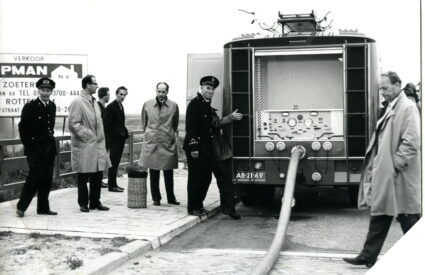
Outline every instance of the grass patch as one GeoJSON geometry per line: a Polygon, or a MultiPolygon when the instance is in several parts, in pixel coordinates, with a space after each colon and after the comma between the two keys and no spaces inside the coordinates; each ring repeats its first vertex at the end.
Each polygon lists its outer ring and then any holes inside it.
{"type": "Polygon", "coordinates": [[[26,248],[19,248],[12,250],[12,254],[15,255],[22,255],[26,254],[27,250],[26,248]]]}
{"type": "Polygon", "coordinates": [[[98,250],[101,256],[108,254],[112,252],[122,252],[121,250],[114,248],[101,248],[98,250]]]}
{"type": "Polygon", "coordinates": [[[115,247],[120,247],[132,241],[130,240],[125,237],[115,237],[111,239],[112,243],[112,246],[115,247]]]}
{"type": "Polygon", "coordinates": [[[82,266],[83,266],[83,260],[79,259],[78,257],[72,256],[67,256],[67,260],[66,263],[72,271],[73,270],[74,270],[82,266]]]}
{"type": "Polygon", "coordinates": [[[10,231],[2,231],[4,232],[0,232],[0,238],[3,237],[7,237],[11,235],[13,233],[10,231]]]}
{"type": "Polygon", "coordinates": [[[46,235],[44,235],[44,236],[37,232],[33,232],[29,234],[29,238],[38,239],[46,237],[46,235]]]}
{"type": "Polygon", "coordinates": [[[38,245],[31,245],[25,248],[28,250],[41,250],[41,247],[38,245]]]}

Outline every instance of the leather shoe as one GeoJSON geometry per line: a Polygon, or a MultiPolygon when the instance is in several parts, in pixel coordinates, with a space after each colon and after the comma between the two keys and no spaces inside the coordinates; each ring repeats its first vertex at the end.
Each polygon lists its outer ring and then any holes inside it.
{"type": "Polygon", "coordinates": [[[159,201],[153,201],[153,205],[158,206],[160,206],[161,205],[159,201]]]}
{"type": "Polygon", "coordinates": [[[239,214],[235,211],[222,211],[222,213],[229,216],[233,219],[238,220],[241,218],[241,215],[239,214]]]}
{"type": "Polygon", "coordinates": [[[18,217],[23,218],[25,213],[24,211],[17,209],[16,213],[18,217]]]}
{"type": "Polygon", "coordinates": [[[168,204],[175,205],[180,205],[180,202],[179,202],[175,200],[173,201],[168,201],[168,204]]]}
{"type": "Polygon", "coordinates": [[[38,211],[36,212],[40,215],[56,215],[59,213],[49,210],[47,211],[42,211],[44,212],[38,211]]]}
{"type": "Polygon", "coordinates": [[[107,211],[111,208],[101,205],[103,204],[99,204],[96,206],[90,206],[91,211],[92,210],[96,209],[102,211],[107,211]]]}
{"type": "Polygon", "coordinates": [[[358,256],[354,258],[343,258],[344,261],[350,264],[355,265],[364,265],[369,268],[373,266],[376,263],[373,261],[371,261],[359,255],[360,256],[358,256]]]}
{"type": "Polygon", "coordinates": [[[89,208],[86,206],[80,206],[80,211],[83,212],[89,212],[89,208]]]}
{"type": "Polygon", "coordinates": [[[125,189],[119,186],[116,186],[116,188],[122,191],[125,190],[125,189]]]}
{"type": "Polygon", "coordinates": [[[197,216],[200,217],[204,215],[204,213],[203,213],[198,210],[191,210],[193,211],[188,211],[188,214],[193,216],[197,216]]]}
{"type": "Polygon", "coordinates": [[[117,188],[119,187],[113,187],[108,189],[110,193],[111,192],[123,192],[123,190],[119,189],[117,188]]]}
{"type": "Polygon", "coordinates": [[[207,215],[208,213],[208,211],[203,207],[197,210],[204,215],[207,215]]]}

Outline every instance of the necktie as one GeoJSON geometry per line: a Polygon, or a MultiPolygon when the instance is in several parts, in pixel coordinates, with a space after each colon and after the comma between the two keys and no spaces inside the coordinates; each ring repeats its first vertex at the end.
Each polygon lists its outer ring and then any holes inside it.
{"type": "Polygon", "coordinates": [[[382,103],[383,107],[381,109],[380,107],[378,119],[382,117],[385,114],[389,104],[387,103],[389,102],[383,101],[382,103]]]}

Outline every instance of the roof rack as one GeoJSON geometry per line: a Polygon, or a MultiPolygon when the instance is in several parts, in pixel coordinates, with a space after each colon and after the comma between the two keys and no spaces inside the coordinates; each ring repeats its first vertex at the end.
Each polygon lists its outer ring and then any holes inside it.
{"type": "Polygon", "coordinates": [[[318,23],[316,20],[316,17],[313,10],[310,14],[284,14],[278,13],[279,18],[278,19],[278,23],[282,25],[282,34],[293,32],[311,32],[315,33],[324,31],[322,27],[318,23]]]}

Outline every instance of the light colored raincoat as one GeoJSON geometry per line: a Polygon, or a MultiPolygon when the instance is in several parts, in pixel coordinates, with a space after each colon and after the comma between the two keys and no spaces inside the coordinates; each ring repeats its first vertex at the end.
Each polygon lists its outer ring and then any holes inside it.
{"type": "Polygon", "coordinates": [[[165,101],[160,110],[156,98],[144,103],[141,116],[142,116],[142,129],[144,132],[144,138],[141,155],[139,161],[140,166],[147,169],[163,170],[178,169],[178,154],[177,149],[176,136],[179,120],[179,112],[178,105],[174,102],[168,99],[165,101]]]}
{"type": "Polygon", "coordinates": [[[71,164],[74,171],[81,173],[90,173],[99,171],[103,171],[111,167],[111,163],[105,147],[105,139],[103,125],[100,108],[93,97],[83,91],[79,96],[74,99],[69,108],[69,117],[68,124],[71,135],[71,164]]]}
{"type": "Polygon", "coordinates": [[[378,134],[374,133],[367,148],[360,185],[358,201],[360,209],[370,207],[371,215],[383,215],[396,216],[399,214],[419,214],[421,205],[421,184],[420,171],[421,167],[420,158],[420,117],[419,112],[414,102],[408,100],[402,91],[394,104],[378,122],[376,128],[381,128],[378,134]]]}

